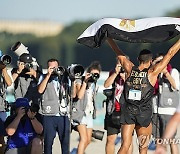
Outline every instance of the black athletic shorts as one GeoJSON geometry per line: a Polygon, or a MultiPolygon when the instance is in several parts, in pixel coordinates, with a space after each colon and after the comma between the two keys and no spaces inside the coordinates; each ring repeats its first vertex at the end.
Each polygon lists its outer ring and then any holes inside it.
{"type": "Polygon", "coordinates": [[[122,112],[121,115],[121,124],[133,124],[138,125],[142,127],[148,127],[149,125],[152,121],[152,107],[150,107],[147,109],[142,111],[142,110],[137,107],[136,107],[129,105],[125,107],[124,107],[123,111],[120,112],[122,112]]]}
{"type": "Polygon", "coordinates": [[[107,136],[116,134],[120,133],[120,126],[114,125],[112,121],[112,117],[110,116],[105,116],[104,123],[104,129],[107,130],[107,136]]]}

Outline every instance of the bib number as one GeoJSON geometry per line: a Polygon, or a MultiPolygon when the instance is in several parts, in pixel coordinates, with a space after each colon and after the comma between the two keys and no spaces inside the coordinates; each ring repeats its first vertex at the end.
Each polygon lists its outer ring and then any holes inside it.
{"type": "Polygon", "coordinates": [[[128,99],[133,100],[139,100],[137,101],[141,100],[141,91],[139,90],[134,90],[130,89],[129,94],[129,95],[128,99]]]}

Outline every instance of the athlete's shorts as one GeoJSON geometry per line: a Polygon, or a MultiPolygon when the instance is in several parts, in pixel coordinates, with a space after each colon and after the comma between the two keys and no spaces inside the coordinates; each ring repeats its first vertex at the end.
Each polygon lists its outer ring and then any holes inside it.
{"type": "Polygon", "coordinates": [[[124,108],[121,114],[121,124],[133,124],[138,125],[142,127],[148,127],[149,125],[152,121],[152,107],[147,108],[149,109],[143,110],[143,111],[136,107],[129,105],[125,107],[124,108]]]}

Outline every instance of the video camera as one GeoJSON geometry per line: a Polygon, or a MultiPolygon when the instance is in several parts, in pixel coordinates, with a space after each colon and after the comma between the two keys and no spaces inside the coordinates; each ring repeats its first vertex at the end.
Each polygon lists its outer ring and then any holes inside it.
{"type": "Polygon", "coordinates": [[[67,70],[68,74],[71,79],[76,79],[81,78],[84,72],[84,70],[83,66],[82,66],[79,64],[70,64],[72,65],[68,66],[67,70]]]}
{"type": "Polygon", "coordinates": [[[9,65],[10,64],[12,59],[11,56],[7,55],[2,55],[2,51],[0,49],[0,62],[5,65],[9,65]]]}
{"type": "Polygon", "coordinates": [[[97,130],[93,130],[92,133],[92,137],[94,137],[94,138],[102,141],[104,135],[104,131],[97,130]]]}

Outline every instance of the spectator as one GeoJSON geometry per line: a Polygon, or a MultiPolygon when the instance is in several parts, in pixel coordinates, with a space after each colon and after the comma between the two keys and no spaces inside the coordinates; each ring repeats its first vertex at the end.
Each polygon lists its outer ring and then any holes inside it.
{"type": "Polygon", "coordinates": [[[29,107],[29,102],[27,98],[18,98],[16,101],[16,112],[14,115],[10,115],[6,120],[5,122],[5,126],[8,137],[7,144],[7,149],[5,153],[6,154],[42,154],[42,142],[40,138],[37,136],[42,133],[43,129],[41,116],[39,115],[37,110],[36,112],[33,107],[34,106],[29,107]]]}

